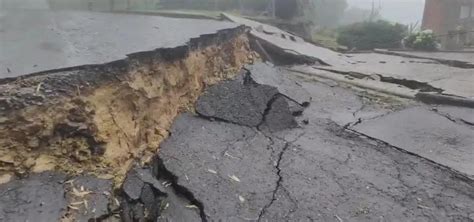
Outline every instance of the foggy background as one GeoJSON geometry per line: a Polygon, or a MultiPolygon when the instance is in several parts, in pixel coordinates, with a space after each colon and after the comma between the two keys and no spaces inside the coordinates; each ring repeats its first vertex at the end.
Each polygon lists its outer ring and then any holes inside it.
{"type": "MultiPolygon", "coordinates": [[[[424,0],[351,0],[347,0],[347,7],[346,12],[348,12],[348,18],[342,18],[340,23],[343,25],[360,20],[361,15],[369,15],[374,1],[376,10],[379,10],[381,18],[394,22],[406,24],[421,22],[424,8],[424,0]]],[[[0,0],[0,8],[4,9],[7,7],[24,8],[47,9],[49,2],[54,2],[66,5],[74,5],[81,1],[73,0],[0,0]]],[[[161,1],[145,0],[130,0],[131,2],[136,4],[139,2],[159,2],[161,1]]],[[[88,0],[81,0],[87,5],[88,0]]],[[[121,1],[116,1],[119,6],[121,1]]],[[[103,1],[107,3],[107,0],[103,1]]]]}
{"type": "MultiPolygon", "coordinates": [[[[380,12],[382,17],[388,20],[405,24],[421,22],[423,14],[425,1],[423,0],[375,0],[375,7],[381,6],[380,12]]],[[[354,7],[370,10],[372,7],[372,0],[348,0],[349,8],[354,7]]]]}

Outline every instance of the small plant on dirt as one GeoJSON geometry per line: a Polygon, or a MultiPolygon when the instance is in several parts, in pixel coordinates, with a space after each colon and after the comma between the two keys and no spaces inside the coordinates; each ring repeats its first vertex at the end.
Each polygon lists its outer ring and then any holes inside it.
{"type": "Polygon", "coordinates": [[[339,34],[337,40],[339,44],[347,46],[351,49],[366,50],[370,50],[376,48],[396,48],[400,47],[402,39],[405,37],[407,28],[404,25],[396,23],[395,24],[382,20],[377,21],[368,21],[364,22],[356,23],[343,27],[339,30],[339,34]]]}
{"type": "Polygon", "coordinates": [[[435,51],[437,48],[438,43],[437,42],[436,37],[432,31],[430,30],[427,30],[423,31],[410,34],[409,36],[404,39],[404,43],[405,47],[417,50],[430,51],[435,51]]]}

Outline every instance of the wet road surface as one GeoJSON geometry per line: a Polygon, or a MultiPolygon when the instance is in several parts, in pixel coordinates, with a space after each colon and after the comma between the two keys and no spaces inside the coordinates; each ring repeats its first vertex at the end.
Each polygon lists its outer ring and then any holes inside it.
{"type": "MultiPolygon", "coordinates": [[[[178,117],[170,130],[171,136],[160,145],[160,152],[150,166],[130,171],[122,188],[123,196],[118,197],[122,208],[104,216],[119,215],[126,221],[158,214],[158,222],[177,219],[209,221],[222,220],[245,221],[306,221],[474,221],[474,180],[467,176],[472,165],[466,161],[472,151],[472,125],[468,125],[470,110],[453,107],[429,107],[406,100],[360,91],[355,91],[342,84],[331,82],[318,82],[269,65],[258,64],[250,66],[235,79],[211,87],[197,102],[197,113],[185,113],[178,117]],[[453,149],[453,156],[444,156],[446,149],[453,149]],[[262,78],[272,74],[273,79],[262,78]],[[447,161],[455,161],[458,156],[457,165],[447,161]],[[304,112],[292,112],[298,108],[304,112]],[[453,121],[446,118],[448,112],[453,121]]],[[[0,196],[0,202],[7,207],[0,211],[0,217],[13,219],[30,218],[37,214],[38,206],[18,205],[13,196],[30,195],[31,183],[39,178],[50,180],[42,174],[22,180],[10,182],[2,187],[17,187],[10,194],[0,196]]],[[[45,205],[51,218],[65,212],[53,205],[45,205]]],[[[54,198],[65,186],[53,194],[43,193],[49,198],[54,198]]],[[[95,188],[91,185],[86,190],[95,188]]]]}
{"type": "Polygon", "coordinates": [[[364,121],[360,124],[353,127],[354,130],[389,143],[394,146],[402,148],[407,151],[417,154],[470,176],[474,178],[474,164],[471,162],[474,157],[474,151],[473,147],[474,141],[474,129],[463,123],[456,123],[449,119],[423,107],[413,107],[383,117],[368,121],[364,121]]]}
{"type": "MultiPolygon", "coordinates": [[[[302,86],[299,90],[312,97],[311,105],[305,109],[304,114],[296,118],[299,124],[298,128],[292,128],[270,133],[266,127],[249,128],[238,123],[229,123],[224,119],[195,116],[186,114],[178,118],[173,127],[171,136],[161,147],[160,156],[170,171],[178,177],[178,183],[190,189],[196,198],[202,202],[208,220],[231,219],[238,221],[280,221],[284,220],[347,221],[472,221],[474,215],[471,207],[474,203],[474,184],[472,180],[423,158],[402,151],[404,147],[428,146],[433,149],[446,147],[436,138],[423,136],[432,131],[452,131],[452,140],[470,142],[472,135],[466,125],[456,125],[439,114],[426,115],[431,111],[413,106],[410,102],[397,101],[360,94],[342,87],[299,79],[280,73],[279,82],[294,82],[302,86]],[[407,134],[386,133],[381,129],[373,127],[377,135],[358,133],[358,126],[363,126],[374,121],[392,130],[407,134]],[[389,144],[391,136],[398,139],[399,143],[389,144]],[[422,127],[439,123],[431,129],[422,127]],[[389,127],[398,120],[398,127],[389,127]],[[349,129],[349,125],[357,125],[354,130],[349,129]]],[[[265,70],[261,67],[253,68],[249,70],[265,70]]],[[[469,146],[464,146],[464,150],[471,152],[469,146]]]]}
{"type": "Polygon", "coordinates": [[[393,52],[401,55],[405,55],[418,57],[422,58],[431,59],[437,60],[460,61],[469,65],[473,65],[474,61],[474,53],[473,51],[459,52],[420,52],[400,51],[391,51],[393,52]]]}
{"type": "Polygon", "coordinates": [[[447,53],[427,54],[419,53],[421,57],[426,57],[426,59],[415,58],[377,53],[365,53],[343,54],[321,47],[310,44],[298,37],[291,38],[291,34],[275,27],[246,19],[226,14],[227,18],[237,23],[246,25],[253,28],[251,34],[262,41],[267,42],[281,49],[287,53],[314,57],[326,66],[318,66],[328,70],[334,70],[334,74],[341,74],[341,72],[355,73],[362,74],[366,76],[377,75],[394,79],[399,81],[410,80],[436,88],[446,94],[470,98],[474,98],[474,88],[471,86],[474,81],[474,75],[472,75],[472,68],[468,69],[455,63],[467,63],[472,62],[471,54],[456,54],[450,59],[456,61],[449,65],[441,63],[435,59],[445,59],[452,56],[447,53]]]}
{"type": "MultiPolygon", "coordinates": [[[[127,174],[124,184],[114,194],[109,180],[92,177],[72,177],[50,172],[32,175],[0,185],[0,221],[17,221],[41,219],[55,221],[64,216],[79,214],[84,221],[99,218],[108,221],[148,219],[162,221],[174,220],[201,221],[229,220],[240,221],[409,221],[474,221],[474,187],[472,161],[473,128],[472,109],[446,106],[431,107],[402,99],[351,88],[341,83],[326,81],[317,81],[268,64],[258,64],[246,67],[237,78],[211,87],[201,96],[196,105],[196,113],[184,113],[177,118],[170,130],[171,136],[160,145],[160,153],[147,165],[138,165],[127,174]]],[[[114,30],[114,25],[108,25],[106,29],[94,21],[99,17],[101,22],[120,19],[116,15],[71,13],[67,14],[35,11],[41,24],[50,24],[61,19],[50,31],[39,32],[39,42],[27,36],[19,41],[36,42],[26,48],[36,48],[32,57],[25,56],[24,61],[39,61],[52,67],[121,58],[130,51],[147,47],[157,47],[184,43],[190,36],[176,36],[170,31],[176,27],[158,28],[153,32],[149,28],[161,22],[192,26],[186,33],[200,35],[202,28],[193,23],[181,24],[188,20],[142,17],[132,17],[146,19],[144,28],[140,19],[123,19],[128,30],[114,30]],[[59,41],[43,44],[43,39],[54,38],[56,27],[61,27],[59,33],[78,42],[59,41]],[[133,36],[128,32],[130,28],[146,29],[149,35],[133,36]],[[115,43],[98,41],[91,45],[95,33],[101,37],[96,39],[114,39],[115,43]],[[134,45],[127,42],[138,39],[142,41],[134,45]],[[154,35],[163,37],[158,44],[154,35]],[[131,48],[119,48],[123,43],[131,48]],[[87,24],[87,31],[79,24],[87,24]]],[[[384,63],[376,53],[349,57],[319,48],[317,53],[301,44],[296,53],[304,53],[306,49],[341,67],[367,66],[366,74],[375,71],[398,66],[403,58],[389,59],[384,63]]],[[[215,29],[235,26],[228,23],[201,21],[211,33],[215,29]]],[[[415,65],[443,67],[430,61],[416,59],[415,65]]],[[[19,14],[17,20],[35,24],[32,18],[19,14]]],[[[11,54],[17,60],[25,53],[9,48],[11,54]]],[[[30,30],[16,30],[14,35],[2,35],[6,40],[30,30]]],[[[17,68],[29,72],[34,69],[17,65],[17,68]]],[[[6,76],[20,75],[9,69],[6,76]]],[[[435,77],[442,82],[444,77],[439,73],[435,77]]],[[[421,79],[429,75],[421,71],[421,79]]],[[[460,87],[460,94],[469,93],[460,87]]],[[[0,22],[5,22],[3,13],[0,22]]]]}
{"type": "Polygon", "coordinates": [[[166,47],[170,48],[182,45],[191,39],[204,34],[214,33],[222,29],[236,27],[235,23],[215,21],[211,20],[181,19],[153,16],[70,11],[32,10],[28,9],[0,9],[0,78],[11,77],[47,70],[81,65],[105,63],[125,58],[127,54],[159,48],[166,47]]]}

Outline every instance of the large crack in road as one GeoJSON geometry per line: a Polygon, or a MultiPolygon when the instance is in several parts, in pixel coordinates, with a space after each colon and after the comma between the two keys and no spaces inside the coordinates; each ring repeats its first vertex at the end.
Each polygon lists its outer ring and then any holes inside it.
{"type": "MultiPolygon", "coordinates": [[[[302,78],[285,68],[266,63],[247,64],[254,62],[252,49],[242,29],[232,29],[195,39],[189,48],[164,49],[133,55],[130,59],[109,64],[68,69],[7,81],[0,86],[2,96],[17,95],[3,101],[7,106],[0,114],[20,113],[2,118],[0,130],[20,139],[12,144],[5,139],[0,141],[15,153],[1,157],[0,173],[7,172],[10,178],[0,176],[0,221],[32,220],[61,221],[282,221],[474,221],[474,185],[471,161],[473,154],[469,148],[472,143],[472,110],[446,106],[432,107],[385,95],[357,91],[343,84],[323,82],[302,78]],[[62,161],[51,161],[46,146],[64,141],[85,146],[53,156],[62,161]],[[127,147],[130,152],[111,162],[100,162],[111,154],[118,155],[111,147],[127,147]],[[35,165],[47,166],[49,171],[38,174],[32,173],[35,165]],[[74,156],[85,150],[101,159],[74,156]],[[46,122],[51,131],[29,123],[46,122]],[[35,149],[30,153],[21,152],[23,145],[35,149]],[[59,172],[65,165],[74,171],[59,172]],[[30,134],[14,134],[23,131],[34,132],[30,134]],[[152,78],[165,75],[160,81],[152,78]],[[35,119],[46,113],[47,118],[35,119]],[[103,173],[110,170],[118,174],[103,173]],[[59,97],[63,100],[46,100],[59,97]]],[[[282,56],[283,51],[261,42],[264,51],[273,48],[271,60],[283,64],[304,64],[318,62],[315,58],[298,55],[282,56]]],[[[71,144],[55,145],[58,150],[71,144]]]]}
{"type": "MultiPolygon", "coordinates": [[[[277,148],[270,148],[270,152],[253,161],[250,167],[258,168],[270,160],[271,176],[260,171],[249,171],[247,156],[232,153],[241,139],[224,139],[229,131],[220,129],[221,134],[209,133],[213,138],[209,140],[206,132],[189,131],[180,126],[179,134],[171,137],[172,145],[166,143],[162,146],[160,155],[172,165],[177,174],[185,175],[186,171],[193,167],[191,176],[187,175],[191,182],[184,182],[186,187],[193,190],[208,211],[207,215],[209,220],[227,219],[260,221],[291,220],[370,220],[391,220],[401,218],[423,220],[452,220],[471,221],[473,216],[469,206],[473,203],[472,189],[473,181],[457,172],[397,147],[392,146],[382,141],[345,128],[321,116],[316,103],[312,103],[298,120],[299,127],[271,132],[267,129],[261,129],[268,143],[262,147],[252,139],[246,151],[271,147],[278,143],[277,148]],[[215,150],[214,139],[231,145],[225,147],[225,158],[238,161],[229,163],[216,157],[213,153],[223,153],[215,150]],[[248,177],[261,177],[260,183],[269,179],[267,191],[263,193],[248,177]],[[222,173],[220,166],[240,171],[244,168],[244,174],[222,173]],[[217,173],[217,182],[210,181],[206,176],[217,173]],[[241,185],[251,187],[248,194],[242,193],[241,185]],[[206,165],[209,158],[215,165],[211,169],[206,165]],[[443,194],[444,189],[449,189],[452,194],[443,194]],[[246,206],[246,201],[256,202],[246,206]],[[448,207],[456,203],[455,209],[448,207]],[[186,149],[185,153],[176,149],[186,149]],[[256,195],[254,200],[248,196],[256,195]],[[194,140],[201,137],[204,141],[194,140]]],[[[209,131],[208,124],[223,124],[247,128],[243,123],[227,123],[207,116],[206,122],[196,123],[186,117],[187,127],[201,126],[203,131],[209,131]]],[[[353,109],[349,114],[366,112],[374,105],[370,103],[353,109]]],[[[311,88],[324,86],[311,83],[311,88]]],[[[373,119],[381,118],[392,113],[386,113],[373,119]]]]}

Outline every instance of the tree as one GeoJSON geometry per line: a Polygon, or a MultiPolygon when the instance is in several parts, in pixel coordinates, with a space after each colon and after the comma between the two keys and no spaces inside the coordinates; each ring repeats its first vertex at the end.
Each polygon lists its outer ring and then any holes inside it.
{"type": "Polygon", "coordinates": [[[283,19],[291,19],[295,17],[298,13],[298,2],[295,0],[275,0],[275,12],[277,17],[283,19]]]}
{"type": "Polygon", "coordinates": [[[398,48],[401,44],[402,39],[406,36],[407,27],[403,25],[397,23],[393,24],[387,21],[380,20],[378,21],[369,21],[357,23],[352,24],[341,28],[338,35],[337,42],[350,48],[355,48],[360,50],[364,50],[378,48],[398,48]]]}

